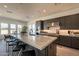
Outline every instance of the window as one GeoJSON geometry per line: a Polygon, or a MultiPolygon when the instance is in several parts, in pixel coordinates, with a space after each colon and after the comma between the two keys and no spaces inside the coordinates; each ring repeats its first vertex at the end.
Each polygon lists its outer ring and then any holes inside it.
{"type": "Polygon", "coordinates": [[[16,24],[10,24],[10,28],[12,29],[16,29],[16,24]]]}
{"type": "Polygon", "coordinates": [[[16,30],[10,30],[11,35],[12,34],[15,34],[16,30]]]}
{"type": "Polygon", "coordinates": [[[1,23],[1,34],[8,34],[8,24],[6,23],[1,23]]]}
{"type": "Polygon", "coordinates": [[[22,25],[17,25],[17,33],[19,34],[20,33],[22,29],[22,25]]]}
{"type": "Polygon", "coordinates": [[[10,34],[15,34],[16,30],[16,24],[10,24],[10,34]]]}
{"type": "Polygon", "coordinates": [[[8,34],[8,30],[1,30],[1,34],[8,34]]]}
{"type": "Polygon", "coordinates": [[[22,28],[22,25],[18,25],[18,28],[22,28]]]}
{"type": "Polygon", "coordinates": [[[1,29],[6,28],[8,28],[8,24],[6,23],[1,23],[1,29]]]}

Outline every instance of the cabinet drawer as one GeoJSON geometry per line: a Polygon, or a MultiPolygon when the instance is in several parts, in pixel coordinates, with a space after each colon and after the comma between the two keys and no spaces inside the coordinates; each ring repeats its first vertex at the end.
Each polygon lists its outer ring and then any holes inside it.
{"type": "Polygon", "coordinates": [[[72,40],[72,44],[71,42],[72,48],[74,48],[79,49],[79,38],[77,37],[73,37],[72,40]]]}

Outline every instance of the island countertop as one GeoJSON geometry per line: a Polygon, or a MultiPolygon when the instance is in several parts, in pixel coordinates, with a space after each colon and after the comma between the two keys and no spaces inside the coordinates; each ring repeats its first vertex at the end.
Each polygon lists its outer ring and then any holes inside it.
{"type": "Polygon", "coordinates": [[[57,39],[57,37],[44,36],[40,35],[31,36],[29,35],[20,35],[20,40],[31,46],[32,46],[40,50],[43,50],[45,48],[57,39]]]}

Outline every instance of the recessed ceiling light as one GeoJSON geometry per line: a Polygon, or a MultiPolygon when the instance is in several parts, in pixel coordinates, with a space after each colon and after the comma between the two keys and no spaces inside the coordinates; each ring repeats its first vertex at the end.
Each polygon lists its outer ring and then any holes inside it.
{"type": "Polygon", "coordinates": [[[43,12],[46,13],[46,9],[43,9],[43,12]]]}
{"type": "Polygon", "coordinates": [[[30,19],[30,16],[26,16],[27,19],[30,19]]]}
{"type": "Polygon", "coordinates": [[[5,5],[4,4],[4,8],[7,8],[9,6],[5,5]]]}

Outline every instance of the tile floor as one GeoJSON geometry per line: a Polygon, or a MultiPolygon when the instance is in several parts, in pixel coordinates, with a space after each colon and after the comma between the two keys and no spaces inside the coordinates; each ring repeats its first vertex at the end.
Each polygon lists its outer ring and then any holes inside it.
{"type": "MultiPolygon", "coordinates": [[[[79,56],[79,50],[74,49],[62,46],[58,45],[57,46],[57,56],[79,56]]],[[[4,40],[0,40],[0,56],[8,56],[8,53],[6,51],[6,42],[4,40]]]]}
{"type": "Polygon", "coordinates": [[[7,56],[8,54],[6,51],[6,42],[4,40],[0,40],[0,56],[7,56]]]}

